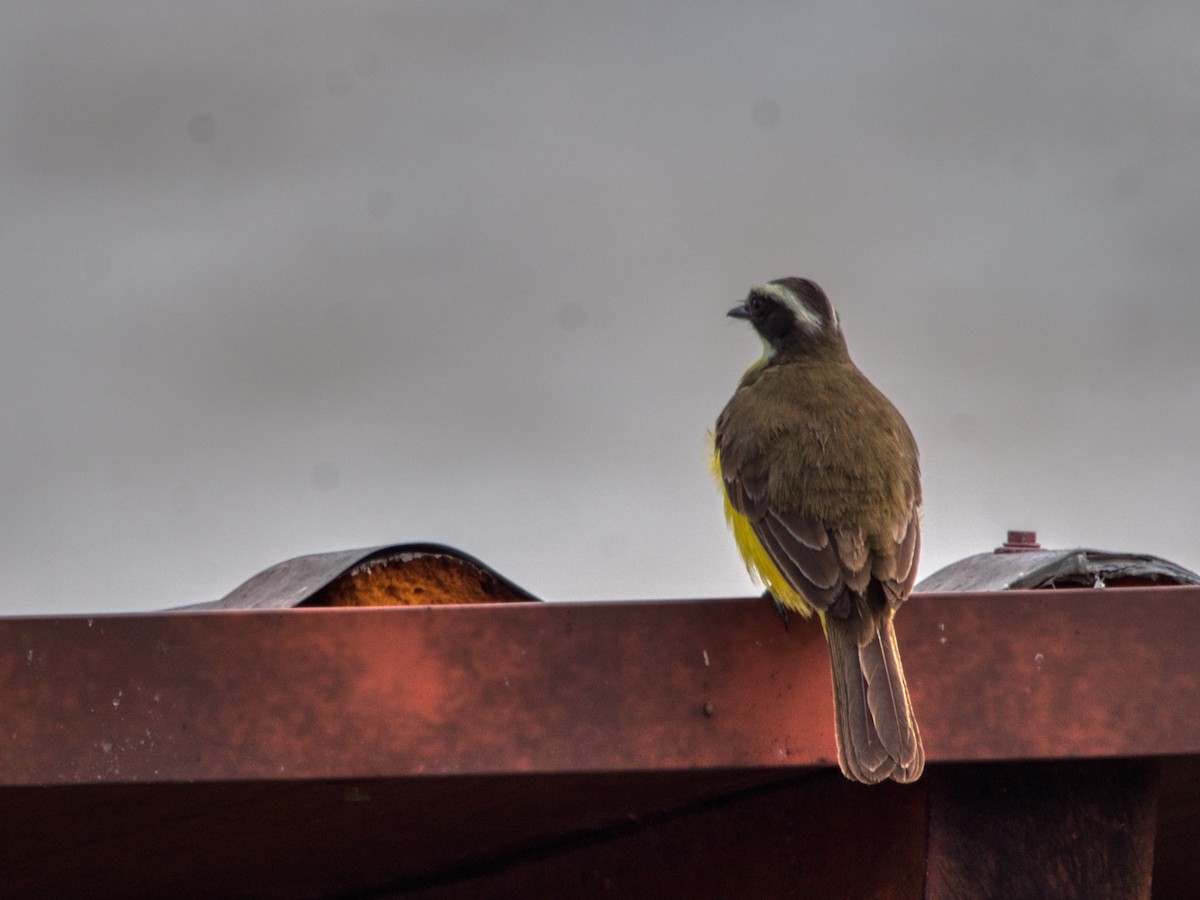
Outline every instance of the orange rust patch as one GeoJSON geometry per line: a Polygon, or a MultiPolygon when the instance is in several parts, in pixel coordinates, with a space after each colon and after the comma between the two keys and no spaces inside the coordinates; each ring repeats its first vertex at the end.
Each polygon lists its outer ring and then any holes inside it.
{"type": "Polygon", "coordinates": [[[343,607],[348,606],[433,605],[522,601],[527,600],[482,570],[449,556],[423,555],[408,559],[398,558],[374,560],[361,564],[333,582],[312,597],[310,605],[343,607]]]}

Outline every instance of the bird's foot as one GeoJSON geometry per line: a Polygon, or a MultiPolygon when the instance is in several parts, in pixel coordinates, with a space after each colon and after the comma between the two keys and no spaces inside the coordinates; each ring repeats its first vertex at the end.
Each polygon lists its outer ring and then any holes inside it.
{"type": "Polygon", "coordinates": [[[788,608],[768,591],[764,591],[764,597],[770,598],[776,610],[783,622],[785,630],[789,630],[789,621],[788,608]]]}

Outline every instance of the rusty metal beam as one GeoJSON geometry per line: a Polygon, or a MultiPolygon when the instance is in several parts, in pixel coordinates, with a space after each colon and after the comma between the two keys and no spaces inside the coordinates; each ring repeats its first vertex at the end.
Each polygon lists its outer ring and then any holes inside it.
{"type": "MultiPolygon", "coordinates": [[[[4,699],[0,786],[100,783],[649,771],[829,766],[834,758],[829,678],[820,628],[797,621],[786,631],[765,600],[484,605],[429,608],[331,609],[0,619],[0,692],[4,699]]],[[[897,620],[908,676],[930,762],[1200,754],[1200,672],[1193,649],[1200,644],[1200,588],[1171,588],[916,595],[897,620]]]]}
{"type": "Polygon", "coordinates": [[[897,624],[931,768],[916,786],[850,784],[834,771],[828,664],[819,626],[795,621],[786,632],[769,603],[759,600],[181,612],[149,615],[0,619],[0,881],[13,896],[340,896],[354,892],[401,897],[559,896],[568,882],[583,896],[609,896],[613,885],[656,897],[687,885],[693,896],[754,896],[786,892],[931,899],[1009,871],[1028,855],[1021,840],[1001,848],[979,814],[982,796],[1001,822],[1040,813],[1039,842],[1073,848],[1045,856],[1046,871],[1076,858],[1092,884],[1126,879],[1126,896],[1145,896],[1153,822],[1153,779],[1130,779],[1162,763],[1154,878],[1156,897],[1194,897],[1198,879],[1191,875],[1200,766],[1200,587],[916,595],[905,607],[897,624]],[[865,857],[854,840],[875,835],[865,857]]]}

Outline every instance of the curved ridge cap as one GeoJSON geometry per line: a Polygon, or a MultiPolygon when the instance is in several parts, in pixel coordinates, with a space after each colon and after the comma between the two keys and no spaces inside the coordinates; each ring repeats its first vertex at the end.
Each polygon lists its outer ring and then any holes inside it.
{"type": "Polygon", "coordinates": [[[475,557],[451,546],[434,543],[396,543],[363,548],[299,556],[279,562],[257,573],[218,600],[172,608],[170,611],[187,611],[253,609],[283,609],[296,607],[326,586],[362,563],[375,558],[401,557],[409,559],[423,555],[446,556],[468,564],[488,574],[517,594],[532,600],[539,599],[475,557]]]}
{"type": "Polygon", "coordinates": [[[995,554],[990,552],[970,556],[946,566],[922,580],[915,588],[915,592],[941,592],[1032,589],[1053,584],[1056,579],[1086,577],[1091,576],[1101,581],[1118,577],[1161,577],[1174,584],[1200,584],[1200,575],[1166,559],[1148,554],[1125,553],[1082,548],[995,554]]]}

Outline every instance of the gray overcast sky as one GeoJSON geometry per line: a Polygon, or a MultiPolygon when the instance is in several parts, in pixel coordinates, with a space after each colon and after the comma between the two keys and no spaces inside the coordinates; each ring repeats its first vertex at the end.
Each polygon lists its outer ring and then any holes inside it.
{"type": "Polygon", "coordinates": [[[1036,528],[1044,545],[1148,551],[1200,569],[1200,395],[1196,380],[1200,269],[1200,6],[1192,0],[1158,3],[479,3],[132,2],[11,4],[0,16],[0,424],[0,614],[154,609],[217,598],[263,567],[299,554],[393,542],[441,541],[466,549],[545,599],[719,596],[751,592],[705,464],[706,433],[760,344],[724,311],[754,283],[792,273],[817,279],[838,306],[855,360],[905,413],[922,447],[926,493],[923,573],[1001,542],[1006,528],[1036,528]]]}

